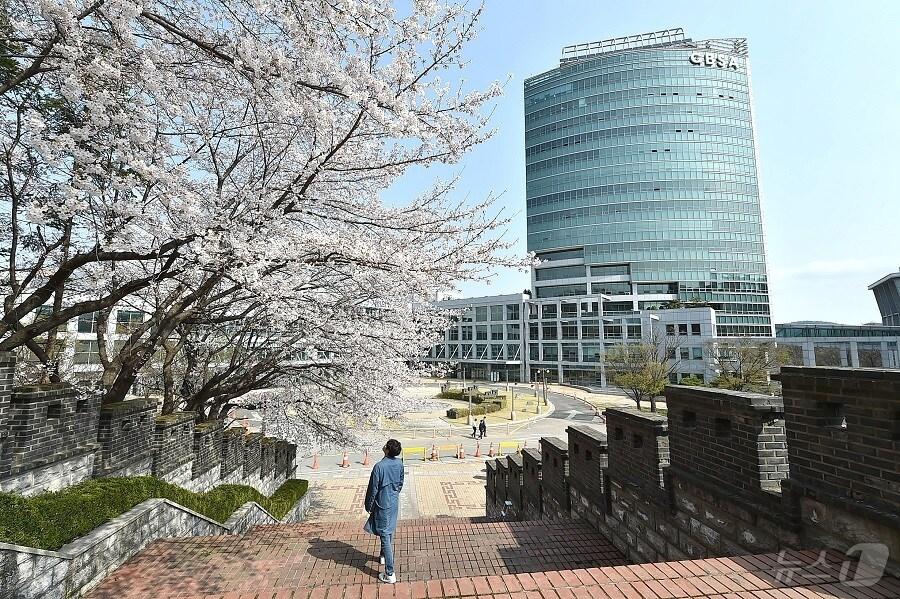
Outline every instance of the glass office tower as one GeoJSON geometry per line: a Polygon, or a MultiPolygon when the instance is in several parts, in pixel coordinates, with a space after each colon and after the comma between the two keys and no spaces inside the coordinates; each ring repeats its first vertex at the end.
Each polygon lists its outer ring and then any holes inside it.
{"type": "Polygon", "coordinates": [[[604,307],[606,312],[706,304],[715,308],[718,336],[772,336],[752,116],[747,42],[743,39],[690,40],[680,28],[564,48],[559,67],[524,81],[528,248],[543,261],[532,273],[536,298],[604,294],[613,298],[604,307]]]}

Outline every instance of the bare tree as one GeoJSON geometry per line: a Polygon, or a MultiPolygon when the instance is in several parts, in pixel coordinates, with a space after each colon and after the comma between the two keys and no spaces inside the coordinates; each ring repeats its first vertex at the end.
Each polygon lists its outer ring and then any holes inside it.
{"type": "Polygon", "coordinates": [[[719,373],[716,379],[711,382],[713,386],[737,391],[770,392],[771,380],[770,375],[791,358],[788,348],[778,347],[774,341],[743,338],[727,342],[717,342],[708,344],[708,351],[719,373]]]}
{"type": "Polygon", "coordinates": [[[678,337],[666,336],[654,331],[647,340],[637,343],[623,343],[606,352],[605,365],[607,373],[615,385],[619,387],[634,401],[639,410],[643,401],[649,401],[652,413],[657,411],[656,400],[670,381],[670,374],[676,371],[680,358],[679,350],[681,343],[678,337]]]}

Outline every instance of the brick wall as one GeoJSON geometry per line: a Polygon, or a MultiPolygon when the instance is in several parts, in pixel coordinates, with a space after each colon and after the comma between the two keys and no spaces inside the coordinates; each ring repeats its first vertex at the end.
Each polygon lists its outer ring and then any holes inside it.
{"type": "Polygon", "coordinates": [[[485,494],[486,500],[486,516],[490,517],[494,517],[498,515],[499,511],[496,504],[495,490],[497,469],[496,461],[492,459],[485,462],[486,468],[485,494]]]}
{"type": "Polygon", "coordinates": [[[522,501],[522,510],[520,518],[524,520],[536,520],[541,518],[542,494],[541,480],[542,476],[542,468],[541,453],[539,449],[527,448],[522,451],[523,469],[522,475],[523,483],[521,491],[522,501]]]}
{"type": "Polygon", "coordinates": [[[890,570],[899,572],[900,540],[900,371],[880,369],[816,368],[784,367],[780,375],[785,408],[787,440],[790,459],[790,479],[783,484],[796,505],[796,516],[802,523],[803,544],[814,547],[829,546],[843,550],[859,543],[882,543],[890,550],[890,570]]]}
{"type": "Polygon", "coordinates": [[[100,406],[98,396],[85,396],[66,383],[12,388],[17,358],[12,353],[0,352],[0,491],[29,496],[62,489],[93,477],[134,476],[153,475],[189,490],[201,492],[223,483],[248,484],[267,496],[296,472],[297,446],[287,442],[246,433],[244,428],[226,432],[221,421],[195,424],[195,413],[181,413],[156,416],[157,401],[148,399],[136,399],[100,406]]]}
{"type": "Polygon", "coordinates": [[[9,411],[15,368],[16,358],[15,354],[8,352],[0,352],[0,453],[2,453],[2,447],[8,433],[7,422],[9,411]]]}
{"type": "Polygon", "coordinates": [[[222,458],[222,443],[224,428],[224,421],[216,420],[195,424],[193,432],[193,455],[192,478],[196,478],[220,466],[222,458]]]}
{"type": "Polygon", "coordinates": [[[594,427],[582,425],[574,425],[567,428],[569,452],[569,483],[570,507],[572,515],[598,525],[608,510],[607,484],[605,480],[608,463],[608,443],[606,435],[594,427]]]}
{"type": "Polygon", "coordinates": [[[668,386],[665,391],[669,417],[669,438],[672,466],[684,473],[712,481],[718,488],[751,501],[758,500],[761,490],[780,490],[780,481],[788,476],[788,457],[784,423],[784,406],[781,398],[760,394],[682,386],[668,386]]]}
{"type": "Polygon", "coordinates": [[[7,416],[7,434],[0,459],[0,477],[15,475],[31,469],[42,467],[95,451],[97,435],[97,415],[99,396],[81,396],[67,382],[14,388],[11,394],[7,416]]]}
{"type": "Polygon", "coordinates": [[[261,441],[261,469],[260,474],[261,478],[275,477],[277,439],[269,437],[263,437],[261,441]]]}
{"type": "Polygon", "coordinates": [[[569,488],[570,515],[591,522],[633,562],[654,562],[777,552],[780,548],[809,549],[828,547],[846,550],[860,543],[876,544],[889,550],[888,572],[900,572],[900,455],[900,370],[784,367],[781,376],[784,398],[709,389],[674,386],[666,388],[668,414],[664,416],[630,409],[606,409],[608,464],[602,463],[604,437],[591,427],[573,426],[567,430],[568,441],[541,439],[541,454],[527,449],[523,453],[522,519],[565,517],[558,494],[561,485],[569,488]]]}
{"type": "Polygon", "coordinates": [[[495,500],[499,511],[506,517],[509,508],[506,503],[508,498],[509,472],[508,457],[503,456],[496,459],[497,469],[497,473],[495,479],[495,500]]]}
{"type": "Polygon", "coordinates": [[[567,442],[555,437],[542,437],[540,441],[542,460],[542,507],[541,511],[543,519],[558,519],[570,516],[568,483],[569,477],[568,447],[567,442]]]}
{"type": "Polygon", "coordinates": [[[135,475],[149,474],[151,469],[151,449],[156,401],[147,399],[135,399],[101,406],[99,414],[98,435],[98,442],[100,446],[99,458],[95,466],[95,477],[135,475]]]}
{"type": "Polygon", "coordinates": [[[507,461],[508,467],[507,492],[507,499],[510,503],[507,508],[507,517],[511,519],[521,519],[522,510],[523,461],[522,455],[517,453],[509,456],[507,461]]]}
{"type": "Polygon", "coordinates": [[[244,458],[244,437],[247,431],[242,427],[227,428],[223,433],[221,473],[223,479],[243,466],[244,458]]]}
{"type": "MultiPolygon", "coordinates": [[[[630,559],[636,561],[654,561],[666,547],[666,542],[658,538],[657,525],[667,523],[670,500],[665,472],[669,465],[668,422],[664,416],[629,408],[606,410],[608,453],[607,479],[609,503],[598,506],[589,506],[604,514],[597,527],[630,559]]],[[[574,478],[582,478],[581,471],[573,473],[574,478]]]]}
{"type": "Polygon", "coordinates": [[[161,477],[171,473],[191,461],[193,457],[193,432],[196,415],[192,412],[178,412],[155,417],[152,447],[153,463],[153,475],[161,477]]]}
{"type": "Polygon", "coordinates": [[[610,408],[604,411],[606,417],[609,452],[609,475],[621,482],[635,486],[649,496],[660,497],[665,488],[664,471],[669,465],[669,452],[668,423],[666,417],[630,408],[610,408]]]}
{"type": "Polygon", "coordinates": [[[260,477],[261,461],[261,442],[264,436],[259,433],[251,433],[245,436],[245,446],[243,466],[244,470],[244,477],[260,477]]]}

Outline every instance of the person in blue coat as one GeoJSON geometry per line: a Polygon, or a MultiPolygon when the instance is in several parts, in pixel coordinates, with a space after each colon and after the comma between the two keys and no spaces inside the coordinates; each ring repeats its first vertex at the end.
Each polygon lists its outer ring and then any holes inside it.
{"type": "Polygon", "coordinates": [[[371,473],[365,500],[365,508],[369,516],[364,528],[368,532],[380,537],[381,545],[381,562],[385,567],[384,572],[379,574],[379,581],[392,584],[396,582],[394,570],[393,539],[399,509],[399,496],[404,480],[404,469],[402,460],[398,458],[402,451],[401,444],[396,439],[389,439],[383,448],[384,458],[375,464],[371,473]]]}

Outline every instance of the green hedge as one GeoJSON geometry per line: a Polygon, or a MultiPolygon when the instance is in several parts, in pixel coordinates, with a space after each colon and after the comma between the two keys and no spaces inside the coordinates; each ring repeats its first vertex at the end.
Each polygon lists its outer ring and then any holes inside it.
{"type": "MultiPolygon", "coordinates": [[[[501,410],[503,407],[500,402],[494,401],[494,402],[482,404],[472,408],[471,413],[476,416],[488,414],[501,410]]],[[[468,417],[470,412],[468,408],[450,408],[446,413],[448,418],[455,419],[468,417]]]]}
{"type": "Polygon", "coordinates": [[[12,494],[0,493],[0,541],[49,550],[57,549],[150,498],[165,498],[222,523],[228,519],[236,509],[248,501],[255,501],[277,518],[282,518],[293,505],[308,492],[308,480],[289,479],[270,497],[266,497],[252,487],[241,485],[221,485],[205,493],[194,493],[152,477],[130,477],[90,480],[60,491],[27,498],[12,494]]]}

